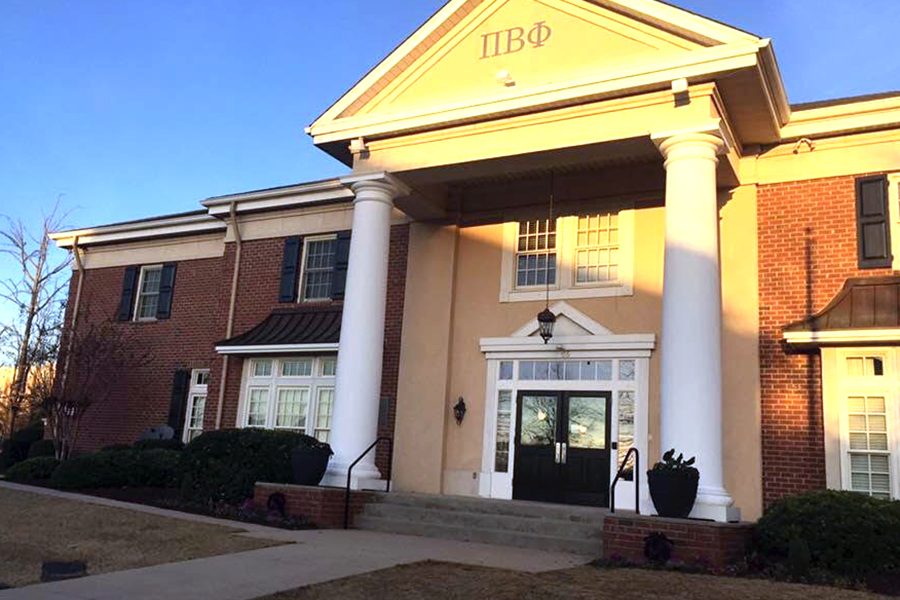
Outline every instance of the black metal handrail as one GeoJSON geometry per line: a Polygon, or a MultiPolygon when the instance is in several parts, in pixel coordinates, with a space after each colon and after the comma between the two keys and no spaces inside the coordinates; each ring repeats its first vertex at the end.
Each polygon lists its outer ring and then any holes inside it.
{"type": "Polygon", "coordinates": [[[353,469],[366,455],[382,441],[388,442],[388,467],[386,475],[386,492],[390,492],[392,472],[393,446],[393,440],[389,437],[379,437],[351,463],[348,469],[344,503],[344,529],[349,529],[349,523],[350,502],[351,494],[351,478],[353,469]]]}
{"type": "Polygon", "coordinates": [[[639,481],[640,465],[639,452],[636,447],[632,447],[627,452],[610,487],[610,492],[609,496],[610,502],[610,513],[615,514],[615,490],[617,484],[624,474],[631,454],[634,453],[634,461],[633,476],[635,487],[635,510],[636,514],[640,515],[640,488],[639,481]]]}

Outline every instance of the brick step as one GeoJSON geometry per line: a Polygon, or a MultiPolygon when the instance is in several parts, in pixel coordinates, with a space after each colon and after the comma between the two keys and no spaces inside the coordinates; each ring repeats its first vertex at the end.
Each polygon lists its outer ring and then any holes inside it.
{"type": "Polygon", "coordinates": [[[509,546],[528,548],[598,557],[602,555],[602,539],[569,538],[571,537],[542,535],[499,529],[481,529],[464,526],[370,516],[365,513],[356,518],[356,526],[362,529],[400,534],[509,546]]]}

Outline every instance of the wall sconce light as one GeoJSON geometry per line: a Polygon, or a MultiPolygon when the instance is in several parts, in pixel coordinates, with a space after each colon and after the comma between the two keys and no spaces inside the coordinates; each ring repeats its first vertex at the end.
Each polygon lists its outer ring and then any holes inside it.
{"type": "Polygon", "coordinates": [[[464,418],[467,410],[465,402],[463,398],[459,397],[458,401],[453,408],[454,415],[457,425],[461,425],[464,418]]]}

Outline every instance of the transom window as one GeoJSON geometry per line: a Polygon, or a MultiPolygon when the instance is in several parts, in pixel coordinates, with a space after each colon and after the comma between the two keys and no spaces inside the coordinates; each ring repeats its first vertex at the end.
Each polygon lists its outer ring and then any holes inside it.
{"type": "Polygon", "coordinates": [[[183,440],[186,444],[203,433],[203,425],[205,413],[205,407],[210,376],[209,370],[203,369],[194,369],[191,374],[191,385],[189,389],[184,432],[183,433],[183,440]]]}
{"type": "Polygon", "coordinates": [[[301,300],[306,301],[330,300],[332,291],[332,284],[335,266],[336,236],[332,235],[304,239],[303,267],[301,277],[301,300]]]}
{"type": "Polygon", "coordinates": [[[333,412],[336,358],[332,356],[318,357],[260,358],[252,359],[246,370],[240,424],[244,426],[297,431],[311,435],[324,442],[329,440],[333,412]]]}
{"type": "Polygon", "coordinates": [[[519,223],[517,249],[516,286],[521,287],[556,284],[556,221],[544,220],[524,221],[519,223]]]}
{"type": "Polygon", "coordinates": [[[145,266],[141,267],[137,296],[134,314],[137,321],[155,320],[156,318],[159,301],[160,287],[162,272],[162,265],[157,265],[153,266],[145,266]]]}
{"type": "Polygon", "coordinates": [[[884,375],[884,359],[879,356],[852,356],[846,358],[847,372],[849,376],[864,377],[870,377],[875,376],[880,377],[884,375]]]}

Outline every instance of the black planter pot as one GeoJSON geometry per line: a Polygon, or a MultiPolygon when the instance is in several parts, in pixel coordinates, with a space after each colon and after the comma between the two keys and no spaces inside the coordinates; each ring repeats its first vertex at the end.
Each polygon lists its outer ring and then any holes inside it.
{"type": "Polygon", "coordinates": [[[293,484],[315,486],[319,484],[324,476],[331,454],[330,450],[319,448],[298,447],[293,450],[291,456],[293,479],[293,484]]]}
{"type": "Polygon", "coordinates": [[[659,516],[675,518],[685,518],[690,514],[696,499],[699,477],[699,473],[694,470],[677,471],[651,470],[647,472],[650,494],[654,505],[659,516]]]}

